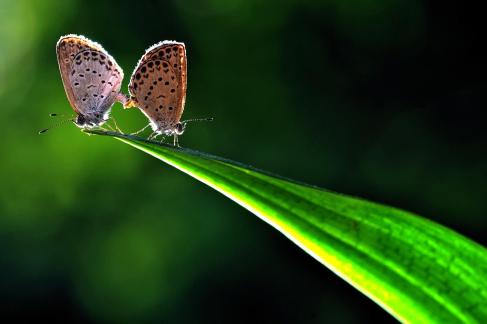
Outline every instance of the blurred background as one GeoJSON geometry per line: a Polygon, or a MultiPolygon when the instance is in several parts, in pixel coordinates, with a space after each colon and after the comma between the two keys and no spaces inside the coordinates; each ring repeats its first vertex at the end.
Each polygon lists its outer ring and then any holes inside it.
{"type": "MultiPolygon", "coordinates": [[[[369,0],[300,0],[110,1],[0,0],[0,276],[1,318],[79,322],[193,322],[356,323],[394,319],[255,216],[195,180],[114,139],[86,135],[70,124],[40,136],[36,131],[58,122],[47,116],[52,112],[72,114],[61,82],[54,48],[59,36],[76,32],[102,44],[125,70],[124,92],[135,64],[148,46],[166,39],[186,42],[188,58],[188,93],[184,118],[215,117],[214,123],[190,124],[180,145],[222,156],[328,189],[403,208],[450,227],[486,246],[487,242],[487,132],[483,115],[486,105],[484,12],[473,1],[369,0]]],[[[133,132],[146,124],[146,118],[136,109],[124,111],[118,102],[111,111],[124,131],[133,132]]]]}

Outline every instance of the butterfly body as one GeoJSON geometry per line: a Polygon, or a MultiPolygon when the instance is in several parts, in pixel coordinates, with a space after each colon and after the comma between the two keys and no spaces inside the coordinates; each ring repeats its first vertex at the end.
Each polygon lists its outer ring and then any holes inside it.
{"type": "Polygon", "coordinates": [[[58,62],[64,87],[69,101],[77,116],[73,121],[79,128],[88,128],[97,127],[103,124],[109,117],[109,113],[111,108],[115,102],[119,101],[125,104],[127,101],[126,97],[120,93],[120,89],[123,78],[123,71],[112,57],[98,44],[82,36],[74,35],[68,35],[60,38],[57,44],[56,49],[58,62]]]}

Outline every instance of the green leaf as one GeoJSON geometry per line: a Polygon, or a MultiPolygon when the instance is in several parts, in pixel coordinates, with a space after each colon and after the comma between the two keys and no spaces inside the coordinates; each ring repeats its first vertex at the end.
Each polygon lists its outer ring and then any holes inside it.
{"type": "Polygon", "coordinates": [[[295,182],[236,162],[192,150],[146,141],[136,137],[108,132],[88,131],[93,134],[110,135],[171,165],[210,186],[242,206],[275,228],[313,257],[374,301],[400,321],[449,323],[458,322],[487,322],[487,250],[469,239],[443,226],[405,211],[295,182]]]}

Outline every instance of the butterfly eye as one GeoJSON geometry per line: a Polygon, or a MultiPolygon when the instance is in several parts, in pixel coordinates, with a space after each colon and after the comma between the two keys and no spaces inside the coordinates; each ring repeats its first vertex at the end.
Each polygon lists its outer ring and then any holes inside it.
{"type": "Polygon", "coordinates": [[[84,116],[82,115],[78,115],[76,119],[76,124],[80,126],[83,126],[86,122],[86,120],[84,116]]]}

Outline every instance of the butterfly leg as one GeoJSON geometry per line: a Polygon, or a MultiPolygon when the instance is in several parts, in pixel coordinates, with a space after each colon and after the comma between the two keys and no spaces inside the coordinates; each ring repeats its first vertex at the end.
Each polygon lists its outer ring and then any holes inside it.
{"type": "Polygon", "coordinates": [[[117,123],[115,118],[112,116],[111,117],[112,121],[113,120],[116,130],[117,131],[122,134],[123,134],[123,132],[119,127],[117,123]]]}
{"type": "Polygon", "coordinates": [[[106,132],[107,131],[115,131],[111,125],[107,124],[105,124],[106,128],[102,126],[98,126],[98,128],[106,132]]]}
{"type": "Polygon", "coordinates": [[[149,124],[147,125],[138,131],[130,134],[131,135],[137,135],[142,132],[148,127],[151,125],[149,124]]]}
{"type": "Polygon", "coordinates": [[[151,133],[147,139],[148,140],[150,141],[154,139],[158,136],[158,133],[156,132],[152,132],[154,133],[151,133]]]}
{"type": "Polygon", "coordinates": [[[174,134],[173,137],[174,135],[174,140],[173,145],[177,147],[179,147],[179,144],[178,135],[174,134]]]}

